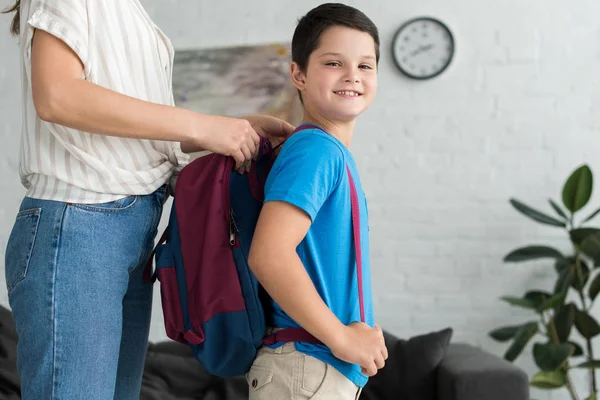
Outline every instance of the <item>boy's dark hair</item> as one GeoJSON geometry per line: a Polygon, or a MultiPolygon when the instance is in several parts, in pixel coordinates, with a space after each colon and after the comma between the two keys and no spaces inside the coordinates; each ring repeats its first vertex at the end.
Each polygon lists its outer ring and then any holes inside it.
{"type": "Polygon", "coordinates": [[[337,3],[327,3],[314,8],[299,20],[292,39],[292,61],[297,63],[301,71],[305,72],[307,67],[309,58],[313,51],[318,48],[320,39],[324,31],[329,28],[336,26],[341,26],[357,30],[368,33],[373,39],[375,43],[376,61],[379,62],[380,50],[380,43],[378,30],[374,23],[363,13],[359,10],[348,5],[337,3]]]}

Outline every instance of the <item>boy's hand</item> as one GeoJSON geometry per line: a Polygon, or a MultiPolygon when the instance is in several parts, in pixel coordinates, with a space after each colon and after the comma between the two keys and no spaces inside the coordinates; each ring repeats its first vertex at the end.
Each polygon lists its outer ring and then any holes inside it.
{"type": "Polygon", "coordinates": [[[388,353],[381,328],[377,324],[374,329],[364,323],[353,323],[348,325],[337,339],[333,346],[329,346],[334,356],[344,361],[354,364],[360,365],[364,374],[368,376],[373,376],[385,365],[385,361],[388,357],[388,353]]]}

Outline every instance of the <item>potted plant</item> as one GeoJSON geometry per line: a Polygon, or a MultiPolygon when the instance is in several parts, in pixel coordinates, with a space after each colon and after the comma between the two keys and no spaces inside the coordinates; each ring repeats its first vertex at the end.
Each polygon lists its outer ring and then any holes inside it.
{"type": "Polygon", "coordinates": [[[586,226],[590,221],[600,213],[600,208],[584,218],[579,218],[580,210],[590,201],[593,185],[593,173],[586,164],[576,169],[565,182],[562,191],[562,206],[550,198],[549,203],[557,216],[552,216],[534,209],[515,199],[509,199],[512,206],[525,216],[541,224],[564,230],[572,248],[568,255],[551,246],[535,244],[515,249],[505,256],[504,261],[508,263],[521,263],[534,260],[547,259],[556,272],[556,283],[551,290],[530,290],[521,297],[507,296],[500,298],[511,305],[531,310],[536,317],[517,325],[505,326],[492,330],[489,334],[494,340],[510,343],[504,357],[512,363],[532,340],[537,339],[532,348],[533,357],[539,370],[531,379],[530,384],[536,388],[550,389],[567,388],[573,400],[582,400],[571,379],[570,373],[573,368],[585,368],[589,370],[589,393],[585,400],[598,400],[598,390],[595,371],[600,367],[600,359],[595,358],[592,340],[600,334],[600,324],[589,312],[600,291],[600,258],[600,228],[586,226]],[[584,341],[578,343],[571,335],[576,328],[584,341]],[[584,360],[575,363],[574,357],[584,360]]]}

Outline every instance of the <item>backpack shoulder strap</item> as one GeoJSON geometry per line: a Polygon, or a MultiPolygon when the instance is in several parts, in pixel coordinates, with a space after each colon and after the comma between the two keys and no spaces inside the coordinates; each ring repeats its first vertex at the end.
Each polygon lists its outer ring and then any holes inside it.
{"type": "MultiPolygon", "coordinates": [[[[350,189],[351,209],[351,213],[356,263],[359,300],[361,322],[365,322],[364,310],[362,261],[362,254],[360,230],[360,208],[358,199],[358,195],[354,181],[348,165],[346,165],[346,171],[350,189]]],[[[331,135],[320,126],[313,124],[304,124],[296,129],[293,133],[308,129],[318,129],[327,134],[331,135]]]]}
{"type": "Polygon", "coordinates": [[[346,166],[346,169],[350,187],[352,227],[353,229],[353,236],[355,251],[357,274],[358,290],[361,322],[365,322],[364,310],[363,287],[362,258],[361,238],[360,221],[360,211],[358,197],[355,184],[348,166],[346,166]]]}
{"type": "MultiPolygon", "coordinates": [[[[360,223],[360,208],[356,186],[348,165],[346,165],[346,172],[350,188],[351,212],[351,217],[356,264],[360,313],[361,322],[365,323],[364,307],[363,284],[362,261],[361,236],[360,223]]],[[[287,342],[307,342],[320,344],[321,342],[302,328],[287,328],[273,333],[263,339],[263,343],[267,345],[272,345],[280,341],[287,342]]],[[[308,129],[318,129],[328,134],[324,129],[316,125],[307,124],[297,128],[293,133],[308,129]]]]}

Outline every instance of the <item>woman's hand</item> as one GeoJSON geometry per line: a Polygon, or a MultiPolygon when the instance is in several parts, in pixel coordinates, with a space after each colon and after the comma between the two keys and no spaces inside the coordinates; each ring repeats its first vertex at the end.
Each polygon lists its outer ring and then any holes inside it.
{"type": "Polygon", "coordinates": [[[261,115],[250,115],[243,118],[249,121],[253,128],[260,136],[267,137],[271,142],[273,146],[276,146],[282,142],[293,133],[294,127],[287,122],[271,116],[261,115]]]}
{"type": "Polygon", "coordinates": [[[260,142],[260,137],[252,126],[250,122],[244,119],[198,114],[194,114],[192,120],[192,124],[188,135],[189,139],[181,142],[181,147],[184,152],[196,152],[202,150],[207,150],[216,153],[231,156],[235,159],[237,168],[250,161],[256,156],[260,142]]]}
{"type": "Polygon", "coordinates": [[[249,171],[251,162],[257,155],[260,142],[260,136],[267,137],[275,147],[292,134],[294,128],[291,124],[274,117],[263,115],[252,115],[241,118],[233,118],[209,115],[195,114],[189,135],[190,140],[182,141],[182,150],[187,153],[206,150],[225,155],[232,156],[236,162],[236,169],[240,172],[249,171]]]}

